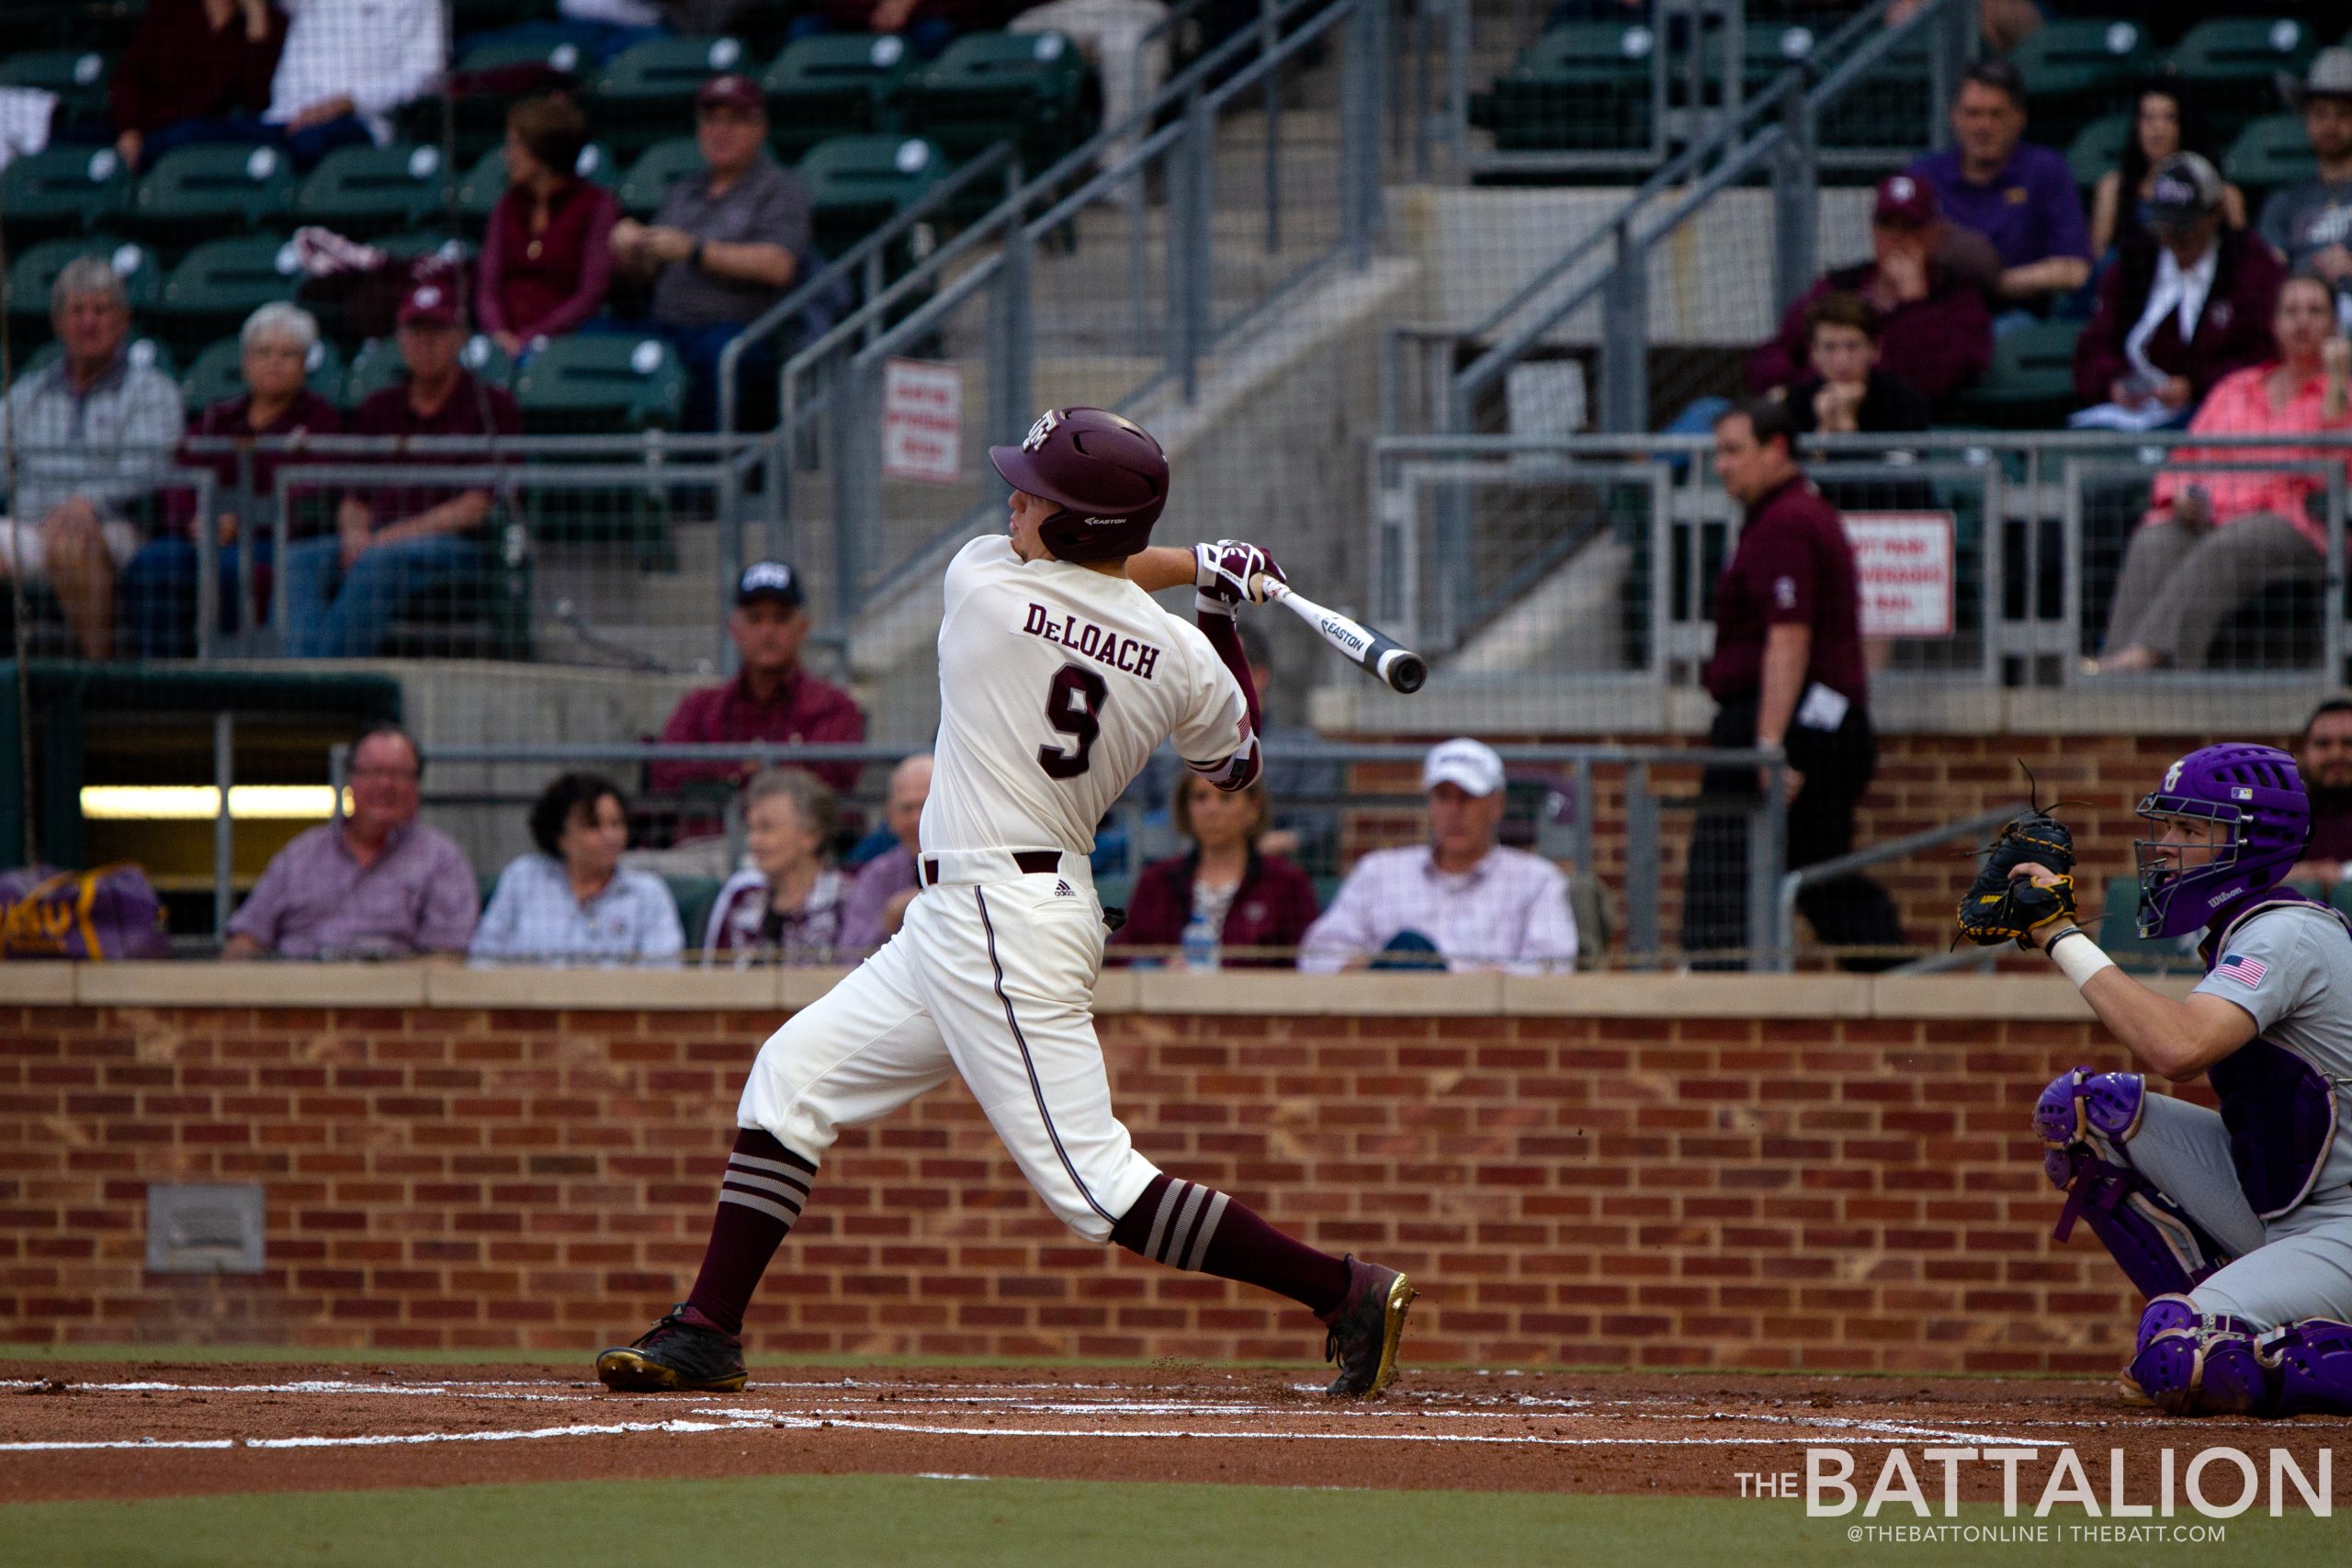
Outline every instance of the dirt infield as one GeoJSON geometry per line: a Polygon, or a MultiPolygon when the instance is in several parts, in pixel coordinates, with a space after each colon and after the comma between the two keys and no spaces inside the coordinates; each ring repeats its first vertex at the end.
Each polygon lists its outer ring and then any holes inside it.
{"type": "MultiPolygon", "coordinates": [[[[2257,1460],[2278,1449],[2342,1502],[2352,1501],[2352,1466],[2322,1468],[2325,1450],[2352,1441],[2352,1420],[2176,1422],[2122,1404],[2109,1385],[2093,1382],[1416,1371],[1380,1402],[1333,1404],[1304,1371],[1200,1368],[754,1370],[755,1382],[741,1395],[616,1396],[560,1368],[197,1365],[160,1361],[0,1366],[0,1442],[17,1501],[537,1481],[857,1472],[1741,1496],[1743,1474],[1802,1472],[1808,1447],[1848,1450],[1866,1495],[1891,1447],[1901,1447],[1939,1502],[1945,1477],[1921,1456],[1929,1449],[2027,1450],[2016,1483],[2030,1507],[2071,1447],[2104,1499],[2118,1449],[2129,1497],[2157,1495],[2160,1450],[2234,1447],[2257,1460]]],[[[1962,1499],[2000,1501],[2003,1467],[1973,1461],[1956,1466],[1962,1499]]]]}

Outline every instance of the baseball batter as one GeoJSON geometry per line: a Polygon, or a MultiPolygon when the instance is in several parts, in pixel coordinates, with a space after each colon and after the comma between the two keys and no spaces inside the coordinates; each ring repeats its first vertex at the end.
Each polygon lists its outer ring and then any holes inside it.
{"type": "Polygon", "coordinates": [[[896,938],[765,1042],[746,1082],[705,1261],[688,1297],[633,1344],[601,1354],[596,1374],[612,1390],[736,1391],[744,1385],[741,1318],[762,1274],[805,1204],[839,1128],[869,1122],[959,1075],[1031,1184],[1071,1229],[1171,1266],[1245,1281],[1292,1297],[1325,1323],[1334,1395],[1374,1395],[1391,1381],[1412,1288],[1400,1272],[1305,1247],[1224,1193],[1166,1175],[1136,1151],[1113,1109],[1091,1005],[1107,932],[1088,870],[1094,828],[1164,738],[1194,770],[1226,791],[1243,789],[1258,773],[1258,701],[1234,619],[1240,602],[1262,603],[1256,575],[1282,576],[1261,549],[1232,540],[1177,550],[1147,546],[1168,493],[1169,466],[1157,442],[1136,423],[1104,411],[1070,407],[1041,415],[1020,446],[991,448],[991,461],[1012,489],[1009,534],[972,540],[947,568],[939,648],[942,706],[933,784],[920,822],[919,874],[923,886],[896,938]],[[1148,593],[1193,584],[1196,626],[1166,613],[1148,593]]]}
{"type": "Polygon", "coordinates": [[[1962,932],[1984,944],[2014,939],[2047,953],[2140,1066],[2177,1083],[2208,1077],[2220,1111],[2147,1091],[2143,1075],[2073,1069],[2045,1089],[2033,1115],[2052,1180],[2068,1194],[2057,1232],[2063,1241],[2077,1217],[2089,1225],[2148,1301],[2125,1376],[2132,1386],[2172,1415],[2352,1413],[2352,1142],[2338,1126],[2339,1110],[2352,1091],[2352,934],[2334,910],[2279,885],[2310,838],[2310,806],[2291,756],[2270,747],[2222,743],[2182,757],[2138,807],[2159,836],[2137,842],[2140,934],[2169,938],[2202,929],[2206,978],[2178,1002],[2124,976],[2074,919],[2071,836],[2040,812],[2006,829],[1959,913],[1962,932]]]}

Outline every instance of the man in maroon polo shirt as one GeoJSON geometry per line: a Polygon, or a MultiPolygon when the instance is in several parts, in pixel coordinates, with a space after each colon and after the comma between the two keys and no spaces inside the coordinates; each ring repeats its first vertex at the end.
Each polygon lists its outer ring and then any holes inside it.
{"type": "MultiPolygon", "coordinates": [[[[689,693],[673,713],[660,738],[666,743],[740,742],[855,744],[865,739],[865,716],[848,694],[800,669],[799,654],[810,628],[797,572],[782,561],[757,561],[741,574],[729,628],[741,661],[733,681],[689,693]]],[[[756,762],[656,762],[649,769],[649,785],[654,793],[673,793],[696,781],[741,784],[763,765],[756,762]]],[[[862,764],[854,761],[806,763],[807,770],[838,791],[854,787],[862,764]]]]}
{"type": "MultiPolygon", "coordinates": [[[[1729,497],[1746,510],[1737,547],[1714,592],[1715,649],[1703,677],[1720,706],[1707,739],[1710,747],[1783,751],[1792,794],[1787,815],[1786,865],[1791,870],[1845,854],[1853,848],[1853,813],[1875,770],[1876,745],[1867,711],[1868,688],[1854,559],[1838,513],[1816,491],[1793,458],[1792,415],[1784,403],[1758,400],[1735,407],[1714,427],[1714,468],[1729,497]]],[[[1717,954],[1696,967],[1739,966],[1725,951],[1747,949],[1747,816],[1702,813],[1694,828],[1684,900],[1683,945],[1691,955],[1717,954]]],[[[1903,942],[1899,916],[1882,887],[1854,875],[1806,889],[1798,904],[1825,946],[1893,949],[1903,942]]],[[[1716,769],[1703,775],[1702,795],[1722,801],[1753,802],[1759,795],[1758,769],[1716,769]]],[[[1840,961],[1849,968],[1885,967],[1895,958],[1859,953],[1840,961]]]]}

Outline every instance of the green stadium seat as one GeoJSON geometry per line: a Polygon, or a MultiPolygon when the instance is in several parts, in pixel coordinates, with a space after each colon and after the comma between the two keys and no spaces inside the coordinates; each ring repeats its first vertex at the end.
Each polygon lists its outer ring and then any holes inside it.
{"type": "Polygon", "coordinates": [[[773,144],[779,158],[794,162],[817,143],[831,136],[869,133],[893,129],[891,116],[898,85],[914,62],[902,39],[894,35],[825,34],[802,39],[788,46],[759,80],[769,97],[773,144]]]}
{"type": "Polygon", "coordinates": [[[130,220],[137,232],[163,248],[184,250],[198,242],[274,225],[288,216],[298,186],[290,160],[276,148],[243,145],[194,145],[173,150],[159,159],[138,184],[130,220]]]}
{"type": "Polygon", "coordinates": [[[102,111],[107,98],[110,62],[102,52],[93,49],[70,48],[20,52],[0,59],[0,85],[48,91],[59,96],[61,116],[68,120],[94,116],[102,111]]]}
{"type": "MultiPolygon", "coordinates": [[[[457,214],[477,229],[486,220],[509,185],[503,149],[493,148],[477,160],[459,183],[455,197],[457,214]]],[[[610,189],[616,185],[620,173],[608,148],[594,143],[582,150],[575,170],[583,178],[610,189]]]]}
{"type": "Polygon", "coordinates": [[[2193,94],[2211,133],[2226,142],[2247,122],[2279,107],[2277,80],[2281,72],[2299,77],[2323,40],[2309,24],[2292,17],[2219,17],[2199,23],[2186,32],[2166,59],[2166,65],[2193,94]]]}
{"type": "Polygon", "coordinates": [[[829,139],[813,148],[798,167],[812,192],[814,238],[819,251],[829,256],[838,256],[904,207],[916,200],[948,174],[947,161],[937,146],[919,137],[869,135],[829,139]]]}
{"type": "Polygon", "coordinates": [[[110,148],[53,147],[10,162],[0,175],[0,213],[5,213],[11,246],[28,246],[50,237],[107,230],[123,221],[130,207],[136,181],[127,164],[110,148]]]}
{"type": "Polygon", "coordinates": [[[692,100],[695,92],[715,74],[745,70],[748,56],[741,43],[732,37],[657,39],[631,47],[607,63],[594,85],[589,112],[593,124],[620,157],[634,157],[656,142],[691,129],[692,100]]]}
{"type": "Polygon", "coordinates": [[[1493,132],[1497,151],[1633,150],[1649,147],[1652,141],[1652,61],[1657,37],[1648,26],[1600,22],[1569,24],[1548,30],[1484,92],[1472,95],[1470,122],[1493,132]]]}
{"type": "Polygon", "coordinates": [[[461,74],[538,65],[567,74],[577,74],[584,64],[591,63],[577,44],[556,37],[522,39],[507,38],[488,39],[462,44],[456,57],[455,70],[461,74]]]}
{"type": "Polygon", "coordinates": [[[9,267],[7,283],[12,330],[17,334],[20,346],[29,340],[45,338],[48,333],[51,287],[67,264],[86,254],[107,258],[123,285],[132,311],[143,311],[154,303],[160,292],[163,274],[152,251],[134,243],[103,235],[46,241],[25,251],[9,267]]]}
{"type": "Polygon", "coordinates": [[[447,206],[447,172],[439,147],[429,145],[398,144],[385,147],[345,147],[328,154],[301,185],[297,200],[303,219],[354,237],[365,238],[404,229],[443,214],[447,206]]]}
{"type": "MultiPolygon", "coordinates": [[[[407,374],[395,343],[388,339],[369,339],[355,354],[342,381],[341,400],[345,407],[355,409],[372,395],[403,380],[407,374]]],[[[504,388],[510,384],[514,370],[510,360],[485,334],[471,335],[459,356],[465,367],[489,385],[504,388]]]]}
{"type": "Polygon", "coordinates": [[[2072,353],[2083,322],[2055,320],[2027,326],[1996,337],[1990,367],[1977,385],[1961,395],[1958,423],[2004,429],[2048,429],[2061,425],[2075,403],[2072,353]]]}
{"type": "Polygon", "coordinates": [[[1090,135],[1101,115],[1093,73],[1074,43],[1061,33],[973,33],[958,38],[934,60],[906,74],[899,90],[902,124],[961,160],[1001,140],[1016,143],[1028,171],[1038,172],[1090,135]]]}
{"type": "Polygon", "coordinates": [[[2136,22],[2119,18],[2053,18],[2030,34],[2007,57],[2024,78],[2031,101],[2034,136],[2051,144],[2064,144],[2093,118],[2123,107],[2135,84],[2152,75],[2157,55],[2146,30],[2136,22]]]}
{"type": "Polygon", "coordinates": [[[686,395],[686,373],[673,346],[665,339],[616,333],[575,334],[555,339],[535,352],[514,378],[514,390],[527,430],[534,434],[604,434],[632,429],[677,427],[686,395]]]}
{"type": "Polygon", "coordinates": [[[2266,117],[2249,123],[2230,146],[2222,162],[2223,177],[2239,186],[2246,194],[2249,211],[2258,211],[2264,195],[2278,187],[2315,178],[2318,162],[2299,115],[2284,114],[2266,117]]]}
{"type": "MultiPolygon", "coordinates": [[[[242,374],[242,347],[238,337],[220,338],[205,348],[180,378],[181,389],[191,417],[213,404],[243,395],[245,388],[242,374]]],[[[341,355],[330,343],[322,341],[313,344],[307,360],[309,389],[333,402],[340,396],[345,371],[341,355]]]]}
{"type": "Polygon", "coordinates": [[[2100,178],[2116,168],[2133,130],[2133,116],[2127,111],[2106,116],[2084,127],[2073,139],[2065,152],[2069,168],[2077,185],[2086,189],[2096,186],[2100,178]]]}
{"type": "Polygon", "coordinates": [[[663,880],[678,908],[687,952],[693,953],[701,948],[713,908],[723,885],[719,879],[707,877],[665,875],[663,880]]]}
{"type": "Polygon", "coordinates": [[[274,234],[215,239],[198,245],[167,274],[152,316],[158,333],[181,358],[191,359],[214,339],[236,333],[251,312],[264,303],[291,299],[304,278],[290,242],[274,234]]]}
{"type": "Polygon", "coordinates": [[[656,212],[672,187],[682,181],[700,175],[706,167],[695,138],[688,136],[662,141],[646,150],[628,169],[616,192],[623,212],[643,219],[656,212]]]}

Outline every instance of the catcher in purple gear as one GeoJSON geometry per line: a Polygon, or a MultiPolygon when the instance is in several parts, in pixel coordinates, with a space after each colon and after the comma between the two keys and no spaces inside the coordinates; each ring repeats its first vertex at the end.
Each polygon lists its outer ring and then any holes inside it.
{"type": "Polygon", "coordinates": [[[1391,1381],[1412,1288],[1401,1272],[1302,1245],[1224,1192],[1167,1175],[1137,1152],[1114,1111],[1091,1008],[1106,932],[1089,869],[1094,828],[1163,739],[1219,790],[1244,790],[1259,773],[1259,702],[1234,617],[1282,571],[1258,547],[1227,539],[1186,549],[1148,547],[1168,493],[1169,467],[1158,442],[1133,422],[1098,409],[1049,410],[1018,446],[991,448],[991,461],[1012,489],[1008,532],[971,540],[947,568],[938,645],[942,706],[933,784],[920,822],[919,893],[894,939],[765,1042],[746,1080],[705,1261],[689,1295],[639,1339],[598,1357],[597,1377],[613,1390],[738,1391],[747,1379],[739,1339],[743,1312],[766,1266],[810,1196],[821,1160],[841,1129],[875,1121],[953,1077],[962,1077],[1023,1174],[1057,1215],[1088,1240],[1113,1242],[1162,1264],[1250,1283],[1295,1299],[1325,1324],[1333,1395],[1374,1395],[1391,1381]],[[1179,586],[1195,589],[1193,623],[1163,611],[1148,594],[1179,586]]]}
{"type": "Polygon", "coordinates": [[[2352,1413],[2352,1141],[2339,1129],[2339,1108],[2352,1091],[2352,934],[2337,913],[2279,883],[2302,853],[2312,825],[2308,800],[2290,755],[2267,746],[2221,743],[2180,758],[2138,807],[2156,836],[2137,841],[2139,933],[2153,939],[2201,931],[2206,976],[2184,1001],[2167,998],[2124,975],[2075,920],[2071,839],[2039,811],[2005,830],[1960,909],[1961,932],[1984,944],[2009,940],[2047,953],[2142,1068],[2178,1084],[2209,1077],[2219,1112],[2147,1090],[2143,1074],[2073,1069],[2046,1089],[2033,1114],[2052,1180],[2066,1193],[2057,1235],[2086,1223],[2148,1300],[2125,1376],[2129,1385],[2171,1415],[2352,1413]]]}

